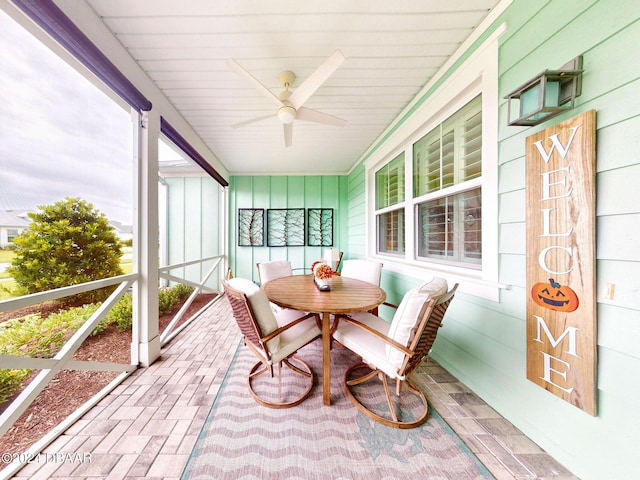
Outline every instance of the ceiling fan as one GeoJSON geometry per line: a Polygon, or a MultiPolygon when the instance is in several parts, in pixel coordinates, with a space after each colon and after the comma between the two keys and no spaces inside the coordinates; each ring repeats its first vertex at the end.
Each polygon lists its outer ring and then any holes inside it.
{"type": "MultiPolygon", "coordinates": [[[[295,119],[328,125],[343,126],[348,122],[337,117],[302,106],[328,78],[334,73],[346,59],[340,50],[336,50],[297,88],[293,91],[289,90],[296,78],[294,73],[290,71],[284,71],[280,73],[279,80],[284,90],[277,96],[234,60],[229,58],[227,63],[234,71],[245,78],[262,93],[276,104],[277,108],[275,114],[283,124],[285,144],[286,148],[292,145],[293,122],[295,119]]],[[[272,117],[274,114],[263,116],[251,119],[232,125],[232,127],[236,128],[272,117]]]]}

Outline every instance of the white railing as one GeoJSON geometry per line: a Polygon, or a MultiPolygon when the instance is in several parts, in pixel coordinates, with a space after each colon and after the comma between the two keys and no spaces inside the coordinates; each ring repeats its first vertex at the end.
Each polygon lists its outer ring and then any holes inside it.
{"type": "Polygon", "coordinates": [[[0,312],[8,311],[33,305],[114,285],[119,285],[116,289],[62,347],[54,357],[47,359],[0,355],[0,369],[36,369],[41,371],[0,416],[0,436],[4,435],[20,416],[60,370],[67,369],[95,371],[113,371],[127,374],[136,369],[137,365],[71,360],[74,354],[108,312],[137,279],[138,274],[130,274],[115,277],[28,295],[8,300],[0,301],[0,312]]]}
{"type": "MultiPolygon", "coordinates": [[[[197,314],[192,316],[177,328],[174,328],[182,318],[197,296],[202,292],[207,292],[219,294],[219,291],[205,285],[211,276],[221,265],[224,255],[213,256],[172,265],[161,267],[159,270],[161,279],[162,278],[195,287],[190,296],[165,329],[160,336],[161,346],[165,345],[192,322],[197,316],[197,314]],[[168,272],[184,267],[203,263],[213,260],[213,264],[198,283],[171,274],[168,272]]],[[[220,294],[214,300],[204,307],[201,311],[207,308],[213,302],[219,299],[220,294]]]]}
{"type": "MultiPolygon", "coordinates": [[[[138,274],[128,274],[48,291],[0,301],[0,312],[10,311],[110,286],[117,285],[115,290],[61,348],[53,358],[46,359],[4,355],[0,355],[0,369],[32,369],[40,371],[24,390],[11,402],[0,416],[0,437],[7,432],[58,372],[65,369],[92,371],[112,371],[121,373],[109,385],[74,412],[25,453],[25,459],[31,454],[35,455],[43,449],[61,433],[91,408],[138,367],[134,364],[125,364],[71,360],[74,354],[99,323],[138,278],[138,274]]],[[[8,469],[12,471],[20,469],[21,463],[9,465],[1,474],[6,474],[8,469]]],[[[139,329],[133,328],[134,333],[139,329]]],[[[132,340],[137,343],[137,339],[132,340]]]]}
{"type": "MultiPolygon", "coordinates": [[[[74,354],[99,323],[139,278],[138,274],[134,273],[86,283],[0,301],[0,313],[14,310],[110,286],[118,285],[116,289],[62,347],[54,357],[49,359],[4,355],[0,355],[0,369],[31,369],[40,371],[24,390],[11,402],[0,416],[0,436],[4,435],[28,408],[59,371],[66,369],[93,371],[104,371],[121,372],[110,383],[32,446],[24,453],[23,458],[33,458],[110,392],[139,366],[133,363],[125,364],[72,360],[74,354]]],[[[175,327],[200,292],[221,293],[205,284],[222,263],[225,255],[220,255],[163,267],[159,269],[161,278],[192,286],[195,289],[161,335],[161,344],[165,345],[194,320],[198,314],[193,316],[177,328],[175,327]],[[213,260],[213,264],[198,283],[169,273],[176,269],[213,260]]],[[[6,466],[0,473],[0,479],[17,472],[25,462],[17,462],[6,466]]],[[[132,344],[137,344],[138,327],[135,318],[132,330],[132,344]]],[[[218,295],[214,300],[202,308],[200,313],[222,296],[218,295]]],[[[135,362],[133,356],[130,362],[135,362]]]]}

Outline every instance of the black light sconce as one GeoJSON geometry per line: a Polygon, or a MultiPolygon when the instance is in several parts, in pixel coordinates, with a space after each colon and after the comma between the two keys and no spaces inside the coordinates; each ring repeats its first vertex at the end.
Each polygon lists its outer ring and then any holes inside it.
{"type": "Polygon", "coordinates": [[[508,126],[535,126],[574,107],[575,98],[581,94],[582,80],[582,56],[578,56],[569,62],[558,70],[546,70],[516,89],[505,97],[508,101],[508,126]],[[518,117],[512,120],[512,112],[518,112],[518,117]]]}

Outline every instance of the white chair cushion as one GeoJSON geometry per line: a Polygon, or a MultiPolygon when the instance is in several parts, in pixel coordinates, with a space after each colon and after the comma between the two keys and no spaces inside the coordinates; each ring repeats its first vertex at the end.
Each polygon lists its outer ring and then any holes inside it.
{"type": "Polygon", "coordinates": [[[353,278],[368,282],[378,286],[380,285],[380,281],[382,265],[380,262],[368,260],[345,260],[342,267],[341,274],[344,277],[353,278]]]}
{"type": "MultiPolygon", "coordinates": [[[[434,277],[431,281],[413,289],[406,293],[394,316],[388,331],[388,336],[402,345],[407,346],[417,325],[418,318],[423,306],[430,298],[442,295],[448,291],[448,286],[445,279],[438,277],[434,277]]],[[[386,349],[388,361],[397,368],[400,368],[404,359],[404,353],[387,344],[386,349]]]]}
{"type": "Polygon", "coordinates": [[[259,263],[258,265],[260,281],[263,284],[275,279],[293,275],[291,264],[288,260],[275,260],[270,262],[259,263]]]}
{"type": "MultiPolygon", "coordinates": [[[[316,323],[314,317],[310,317],[297,325],[288,329],[278,336],[280,340],[279,348],[277,352],[272,352],[271,363],[276,364],[298,350],[316,337],[322,334],[316,323]]],[[[275,317],[279,326],[284,326],[305,315],[305,313],[296,310],[288,309],[284,309],[275,317]]]]}
{"type": "MultiPolygon", "coordinates": [[[[271,306],[265,293],[256,285],[252,281],[242,278],[233,278],[228,280],[228,284],[234,289],[239,291],[245,294],[253,311],[257,321],[262,331],[264,337],[278,328],[278,323],[271,308],[271,306]]],[[[267,342],[267,348],[272,354],[278,351],[280,347],[280,335],[267,342]]]]}
{"type": "MultiPolygon", "coordinates": [[[[380,369],[392,378],[398,377],[398,367],[390,363],[388,360],[385,346],[387,345],[384,341],[374,335],[359,327],[342,320],[333,335],[334,339],[347,348],[363,358],[364,362],[369,363],[380,369]]],[[[391,325],[384,320],[374,315],[367,312],[362,312],[348,315],[352,318],[366,324],[384,335],[388,336],[388,331],[391,325]]]]}

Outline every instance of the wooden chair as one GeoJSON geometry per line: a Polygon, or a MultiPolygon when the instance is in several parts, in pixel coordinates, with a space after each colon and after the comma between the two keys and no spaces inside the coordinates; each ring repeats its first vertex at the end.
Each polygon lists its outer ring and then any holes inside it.
{"type": "Polygon", "coordinates": [[[339,324],[332,336],[335,340],[361,357],[363,361],[349,368],[345,375],[345,391],[352,402],[366,415],[385,425],[398,428],[411,428],[419,426],[426,420],[428,413],[428,405],[425,395],[415,383],[411,380],[410,376],[430,351],[446,311],[455,294],[457,284],[448,292],[445,279],[434,278],[431,282],[408,292],[404,297],[395,314],[391,323],[367,312],[337,316],[339,324]],[[354,388],[376,378],[381,381],[386,400],[386,406],[381,407],[357,395],[354,388]],[[409,402],[404,398],[413,394],[415,398],[410,398],[418,406],[415,413],[404,416],[400,404],[409,402]],[[387,376],[396,381],[395,402],[390,392],[387,376]],[[356,370],[365,370],[365,373],[355,378],[351,378],[356,370]],[[411,393],[402,392],[403,386],[411,393]]]}
{"type": "Polygon", "coordinates": [[[316,326],[319,321],[316,314],[297,315],[301,312],[288,309],[276,315],[272,311],[265,293],[249,279],[234,278],[223,281],[223,287],[243,337],[243,342],[260,359],[249,372],[248,387],[253,398],[260,404],[273,408],[288,408],[299,404],[308,397],[313,386],[314,376],[310,366],[295,356],[297,351],[321,335],[321,330],[316,326]],[[287,391],[287,400],[283,399],[281,376],[282,365],[286,367],[294,374],[302,377],[302,386],[294,388],[293,384],[299,385],[298,381],[290,382],[293,393],[287,391]],[[267,393],[257,393],[255,386],[257,379],[266,373],[273,379],[276,364],[278,368],[278,379],[277,386],[273,386],[269,381],[263,390],[267,393]],[[277,390],[277,400],[270,397],[275,397],[274,390],[277,390]]]}

